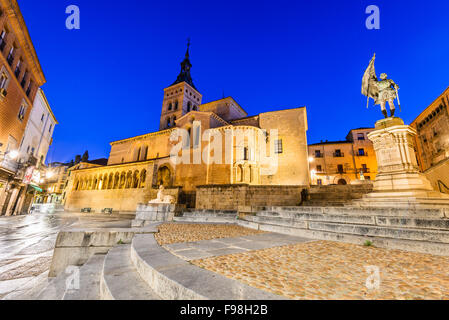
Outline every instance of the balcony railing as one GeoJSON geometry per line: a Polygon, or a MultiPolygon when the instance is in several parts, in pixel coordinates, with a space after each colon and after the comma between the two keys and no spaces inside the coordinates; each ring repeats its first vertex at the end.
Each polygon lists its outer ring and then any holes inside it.
{"type": "Polygon", "coordinates": [[[333,155],[335,157],[344,157],[344,153],[340,152],[334,152],[333,155]]]}
{"type": "Polygon", "coordinates": [[[368,152],[360,152],[356,153],[356,156],[361,157],[368,156],[368,152]]]}
{"type": "Polygon", "coordinates": [[[4,169],[11,172],[16,173],[19,167],[19,165],[17,161],[6,158],[4,158],[0,160],[0,169],[4,169]]]}
{"type": "Polygon", "coordinates": [[[320,153],[319,154],[315,154],[315,158],[323,158],[324,156],[324,154],[320,153]]]}

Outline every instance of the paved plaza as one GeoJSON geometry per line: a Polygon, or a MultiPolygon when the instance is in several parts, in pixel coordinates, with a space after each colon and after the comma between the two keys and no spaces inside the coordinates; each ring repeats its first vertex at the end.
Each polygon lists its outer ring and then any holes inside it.
{"type": "Polygon", "coordinates": [[[64,228],[73,227],[100,227],[104,228],[113,227],[127,227],[131,224],[129,220],[115,217],[102,216],[96,215],[66,213],[50,214],[45,214],[35,213],[35,214],[23,216],[1,217],[0,222],[0,246],[2,249],[0,252],[0,299],[9,298],[16,294],[20,294],[32,289],[37,290],[45,286],[48,281],[47,277],[51,262],[55,242],[58,232],[64,228]]]}

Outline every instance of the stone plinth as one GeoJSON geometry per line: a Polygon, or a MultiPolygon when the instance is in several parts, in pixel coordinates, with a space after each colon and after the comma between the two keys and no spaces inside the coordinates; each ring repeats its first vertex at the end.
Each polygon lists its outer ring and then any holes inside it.
{"type": "Polygon", "coordinates": [[[373,192],[368,194],[364,197],[363,201],[370,202],[375,206],[377,200],[381,202],[388,200],[392,205],[413,204],[420,203],[431,204],[434,198],[439,205],[449,205],[449,196],[434,191],[429,181],[419,170],[414,149],[414,139],[416,132],[412,127],[405,125],[402,119],[398,118],[388,118],[377,121],[375,127],[376,130],[368,134],[368,138],[373,142],[378,164],[378,173],[374,182],[373,188],[373,192]],[[397,199],[397,201],[391,202],[392,199],[397,199]]]}
{"type": "Polygon", "coordinates": [[[143,226],[148,223],[154,222],[158,222],[173,221],[174,216],[177,211],[177,205],[168,203],[150,203],[146,204],[138,204],[136,212],[136,216],[132,223],[132,227],[138,227],[143,226]]]}

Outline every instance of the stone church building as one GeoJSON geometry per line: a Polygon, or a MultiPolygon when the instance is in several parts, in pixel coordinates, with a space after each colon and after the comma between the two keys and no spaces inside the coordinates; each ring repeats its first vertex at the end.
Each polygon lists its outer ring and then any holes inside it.
{"type": "Polygon", "coordinates": [[[231,97],[202,104],[202,95],[195,86],[190,73],[191,66],[188,48],[180,72],[174,83],[164,89],[159,131],[112,142],[107,165],[99,165],[71,170],[64,209],[78,211],[83,208],[90,208],[96,212],[109,208],[116,212],[135,212],[138,203],[145,203],[154,198],[159,185],[164,185],[168,193],[172,194],[179,204],[184,204],[188,207],[198,207],[214,209],[237,209],[241,206],[254,205],[299,204],[301,190],[310,185],[307,142],[307,115],[304,107],[262,113],[251,116],[231,97]],[[182,161],[173,161],[174,147],[181,144],[182,161]],[[173,138],[174,133],[183,131],[188,134],[177,137],[173,138]]]}

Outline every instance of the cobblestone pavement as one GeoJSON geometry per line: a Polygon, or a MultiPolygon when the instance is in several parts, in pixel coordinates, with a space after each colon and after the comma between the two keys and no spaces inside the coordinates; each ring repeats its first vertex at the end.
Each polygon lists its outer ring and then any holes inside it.
{"type": "Polygon", "coordinates": [[[258,288],[293,299],[449,299],[449,257],[445,257],[395,250],[391,250],[372,247],[327,241],[314,241],[253,251],[190,261],[195,265],[237,280],[258,288]],[[379,278],[376,275],[376,267],[378,271],[379,278]]]}
{"type": "Polygon", "coordinates": [[[155,234],[155,237],[159,245],[164,245],[176,243],[200,241],[201,240],[206,240],[244,236],[265,233],[260,231],[229,224],[195,224],[173,223],[166,223],[159,226],[159,233],[155,234]]]}
{"type": "Polygon", "coordinates": [[[5,217],[5,216],[0,217],[0,299],[11,297],[13,295],[18,295],[34,288],[38,289],[39,286],[44,286],[48,281],[47,276],[50,265],[57,233],[62,229],[69,227],[130,227],[130,220],[124,220],[121,218],[102,216],[98,216],[74,213],[62,213],[48,214],[34,213],[30,215],[5,217]]]}

